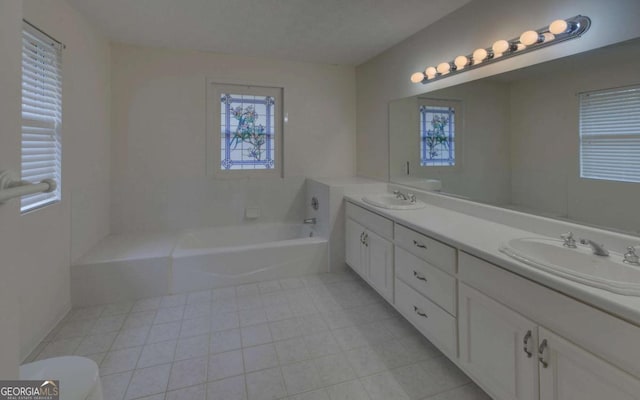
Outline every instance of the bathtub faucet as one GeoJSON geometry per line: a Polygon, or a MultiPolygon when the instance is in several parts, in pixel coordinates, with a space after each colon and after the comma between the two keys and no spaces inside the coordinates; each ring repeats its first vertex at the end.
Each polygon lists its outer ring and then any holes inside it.
{"type": "Polygon", "coordinates": [[[307,218],[309,219],[304,219],[303,223],[306,224],[314,224],[315,226],[316,222],[316,218],[307,218]]]}

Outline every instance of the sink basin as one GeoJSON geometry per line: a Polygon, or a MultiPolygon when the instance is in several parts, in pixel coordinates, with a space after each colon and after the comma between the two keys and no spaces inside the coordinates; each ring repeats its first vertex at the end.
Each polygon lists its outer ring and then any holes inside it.
{"type": "Polygon", "coordinates": [[[411,202],[410,200],[406,200],[399,198],[392,194],[380,194],[376,195],[367,195],[362,198],[363,202],[364,202],[373,206],[387,209],[400,210],[407,210],[420,209],[425,207],[427,205],[425,203],[418,200],[415,202],[411,202]]]}
{"type": "Polygon", "coordinates": [[[619,294],[634,296],[640,296],[640,266],[636,266],[622,262],[623,258],[621,254],[610,252],[610,256],[606,257],[593,255],[590,246],[579,246],[575,249],[564,247],[561,240],[541,238],[521,238],[511,240],[499,248],[501,252],[517,260],[529,265],[573,281],[619,294]]]}

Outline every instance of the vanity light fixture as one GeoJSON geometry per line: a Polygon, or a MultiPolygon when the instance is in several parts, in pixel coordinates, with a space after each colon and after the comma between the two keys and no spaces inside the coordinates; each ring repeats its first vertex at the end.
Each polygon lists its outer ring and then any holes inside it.
{"type": "Polygon", "coordinates": [[[589,17],[579,15],[571,18],[555,20],[548,26],[535,30],[529,30],[524,32],[517,38],[509,40],[498,40],[489,48],[478,48],[471,54],[467,56],[461,55],[455,58],[453,62],[444,62],[437,64],[436,68],[431,66],[426,68],[424,72],[417,72],[411,75],[411,82],[425,84],[466,70],[470,70],[480,66],[518,55],[554,44],[579,37],[590,28],[591,22],[589,17]]]}

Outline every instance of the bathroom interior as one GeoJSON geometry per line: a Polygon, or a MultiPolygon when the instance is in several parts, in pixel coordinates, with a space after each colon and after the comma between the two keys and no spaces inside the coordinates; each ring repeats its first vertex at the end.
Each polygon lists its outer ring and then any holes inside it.
{"type": "Polygon", "coordinates": [[[640,189],[640,3],[635,0],[514,0],[295,1],[197,0],[0,0],[0,347],[0,398],[17,385],[40,381],[65,400],[280,400],[549,400],[640,400],[640,189]]]}

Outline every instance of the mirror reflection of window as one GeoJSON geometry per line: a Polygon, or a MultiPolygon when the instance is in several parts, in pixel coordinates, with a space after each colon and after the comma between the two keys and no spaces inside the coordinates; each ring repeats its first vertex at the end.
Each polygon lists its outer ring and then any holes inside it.
{"type": "Polygon", "coordinates": [[[631,86],[580,93],[579,97],[580,117],[579,125],[580,133],[580,165],[582,178],[627,182],[640,182],[640,164],[638,160],[640,153],[640,85],[631,86]]]}
{"type": "Polygon", "coordinates": [[[457,102],[422,100],[419,104],[420,163],[420,166],[427,167],[452,167],[456,165],[456,143],[459,136],[456,131],[456,110],[458,106],[457,102]]]}

